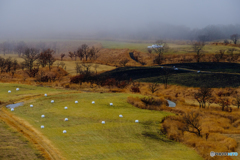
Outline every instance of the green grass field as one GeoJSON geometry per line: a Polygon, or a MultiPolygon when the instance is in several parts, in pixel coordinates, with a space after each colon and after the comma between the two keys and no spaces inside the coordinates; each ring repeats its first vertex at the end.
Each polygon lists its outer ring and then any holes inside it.
{"type": "Polygon", "coordinates": [[[17,87],[21,88],[18,95],[11,93],[12,99],[16,98],[22,94],[51,93],[61,92],[64,94],[53,94],[46,97],[41,97],[31,102],[35,107],[29,108],[30,103],[26,103],[22,106],[15,108],[15,111],[11,113],[26,120],[52,142],[56,148],[58,148],[64,157],[71,160],[78,159],[94,160],[99,159],[118,160],[130,160],[149,159],[153,160],[166,159],[172,160],[177,159],[202,159],[195,151],[179,143],[168,140],[162,135],[158,134],[161,119],[165,116],[171,114],[166,112],[153,111],[140,109],[132,106],[126,102],[127,98],[131,94],[107,93],[69,93],[69,91],[57,90],[50,88],[37,87],[33,86],[28,88],[24,85],[12,84],[6,84],[0,83],[0,87],[6,89],[0,91],[0,96],[5,98],[9,96],[5,90],[17,87]],[[46,127],[43,129],[39,128],[42,124],[46,127]],[[61,133],[64,129],[68,132],[65,134],[61,133]],[[74,104],[75,100],[78,100],[79,104],[74,104]],[[123,114],[123,118],[119,118],[119,114],[123,114]],[[65,122],[63,118],[67,118],[70,120],[65,122]],[[46,118],[40,118],[43,113],[46,118]],[[137,118],[140,123],[134,123],[137,118]],[[55,103],[50,103],[51,100],[55,100],[55,103]],[[67,110],[64,109],[65,106],[69,106],[67,110]],[[105,124],[101,124],[101,121],[105,121],[105,124]],[[90,103],[94,100],[95,104],[90,103]],[[108,105],[112,102],[113,106],[108,105]]]}
{"type": "MultiPolygon", "coordinates": [[[[147,52],[147,46],[149,46],[153,44],[151,43],[139,43],[141,42],[135,43],[127,42],[109,41],[96,41],[100,43],[101,43],[103,48],[118,49],[122,49],[126,48],[135,50],[143,52],[147,52]]],[[[168,52],[165,54],[180,54],[193,53],[193,50],[191,45],[181,45],[172,43],[168,43],[169,48],[170,48],[168,52]]],[[[214,45],[205,45],[203,49],[206,53],[215,53],[222,49],[226,50],[230,48],[234,48],[240,51],[239,47],[224,46],[214,45]]]]}

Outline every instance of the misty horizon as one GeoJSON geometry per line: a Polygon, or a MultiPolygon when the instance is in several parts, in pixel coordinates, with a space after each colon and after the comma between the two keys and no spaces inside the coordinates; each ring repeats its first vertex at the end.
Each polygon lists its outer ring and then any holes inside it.
{"type": "MultiPolygon", "coordinates": [[[[210,26],[219,27],[238,28],[240,23],[238,6],[240,6],[240,1],[232,0],[227,2],[214,0],[210,1],[191,1],[187,0],[181,1],[172,0],[167,2],[158,0],[144,1],[138,1],[134,0],[128,1],[113,1],[109,0],[97,1],[79,1],[75,0],[67,2],[65,1],[28,1],[30,0],[18,1],[15,0],[11,1],[4,0],[0,2],[0,39],[31,38],[48,38],[89,37],[104,38],[109,37],[122,38],[126,35],[133,39],[138,37],[143,38],[149,38],[151,34],[157,33],[160,38],[165,38],[186,39],[187,34],[196,30],[201,30],[210,26]],[[175,34],[179,36],[170,35],[175,34]]],[[[235,29],[237,32],[240,30],[235,29]]]]}

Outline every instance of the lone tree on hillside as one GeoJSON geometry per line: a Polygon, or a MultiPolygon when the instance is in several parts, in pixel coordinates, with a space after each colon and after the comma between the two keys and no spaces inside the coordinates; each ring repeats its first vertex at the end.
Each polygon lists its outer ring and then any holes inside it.
{"type": "Polygon", "coordinates": [[[26,48],[22,56],[20,57],[24,59],[24,63],[26,67],[30,70],[31,73],[32,70],[34,61],[36,61],[39,57],[39,50],[34,48],[26,48]]]}
{"type": "Polygon", "coordinates": [[[163,53],[166,53],[167,52],[169,48],[168,45],[161,40],[157,40],[156,43],[158,47],[155,47],[151,49],[158,55],[154,58],[153,63],[154,61],[154,63],[159,65],[163,63],[164,57],[163,58],[163,53]]]}
{"type": "Polygon", "coordinates": [[[159,85],[158,83],[150,83],[148,86],[148,88],[151,92],[152,94],[158,90],[159,88],[158,89],[159,85]]]}
{"type": "Polygon", "coordinates": [[[212,89],[207,87],[201,87],[198,91],[198,92],[194,94],[194,98],[198,101],[200,109],[201,108],[205,108],[207,102],[211,102],[213,96],[212,95],[212,89]]]}
{"type": "Polygon", "coordinates": [[[202,50],[205,45],[205,43],[203,42],[198,41],[200,42],[194,42],[192,45],[193,50],[197,55],[195,57],[198,63],[200,62],[200,59],[204,56],[204,52],[203,54],[202,50]]]}
{"type": "Polygon", "coordinates": [[[202,137],[201,132],[202,130],[200,122],[200,114],[201,113],[192,111],[188,113],[187,114],[186,112],[182,118],[184,125],[183,129],[181,130],[196,134],[197,136],[202,137]]]}
{"type": "Polygon", "coordinates": [[[240,36],[238,34],[234,34],[230,36],[230,37],[234,44],[237,44],[237,42],[240,36]]]}

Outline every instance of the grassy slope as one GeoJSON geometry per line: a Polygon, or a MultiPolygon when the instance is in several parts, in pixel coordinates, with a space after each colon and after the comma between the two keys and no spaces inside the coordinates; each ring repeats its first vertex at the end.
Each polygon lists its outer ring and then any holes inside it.
{"type": "MultiPolygon", "coordinates": [[[[67,159],[202,159],[196,152],[179,143],[172,142],[157,134],[157,130],[159,129],[159,121],[165,116],[170,114],[168,113],[155,111],[143,110],[133,107],[126,102],[126,98],[130,95],[126,94],[115,94],[85,93],[75,94],[61,94],[38,98],[33,104],[34,108],[30,108],[28,103],[16,109],[12,113],[25,119],[36,128],[43,133],[46,137],[52,141],[54,145],[58,148],[67,159]],[[134,123],[134,119],[139,119],[140,123],[134,123]],[[40,125],[45,125],[45,129],[40,129],[40,125]],[[55,103],[51,104],[49,100],[54,99],[55,103]],[[96,104],[91,104],[91,100],[95,100],[96,104]],[[109,102],[113,102],[114,106],[109,106],[109,102]],[[64,110],[64,106],[68,106],[69,110],[64,110]],[[46,118],[41,118],[41,114],[45,114],[46,118]],[[63,121],[64,118],[69,118],[68,122],[63,121]],[[101,124],[101,120],[105,120],[106,124],[101,124]],[[67,134],[61,133],[65,129],[67,130],[67,134]],[[142,133],[147,133],[148,137],[143,136],[142,133]],[[74,103],[75,100],[79,100],[79,104],[74,103]],[[123,114],[123,118],[118,117],[119,114],[123,114]]],[[[26,90],[25,92],[35,92],[42,89],[41,87],[31,87],[35,90],[26,90]]],[[[4,87],[11,88],[16,87],[12,84],[4,85],[4,87]]],[[[55,91],[53,89],[47,88],[48,92],[47,93],[55,91]]]]}
{"type": "Polygon", "coordinates": [[[32,160],[43,159],[45,158],[41,156],[41,153],[35,149],[35,147],[26,140],[22,135],[11,128],[1,120],[0,121],[0,159],[11,160],[17,160],[15,159],[22,160],[30,159],[32,160]]]}
{"type": "MultiPolygon", "coordinates": [[[[82,62],[78,60],[79,61],[57,61],[59,60],[55,61],[53,65],[56,66],[57,66],[57,63],[64,62],[66,67],[66,71],[70,74],[72,75],[76,75],[76,73],[75,66],[76,66],[75,62],[82,62]]],[[[116,68],[116,67],[105,65],[98,64],[97,71],[98,72],[102,72],[111,70],[116,68]]],[[[91,71],[95,72],[94,63],[90,63],[92,64],[90,68],[91,71]]]]}
{"type": "Polygon", "coordinates": [[[45,93],[52,94],[62,93],[65,92],[70,92],[66,90],[56,89],[51,89],[44,87],[39,87],[28,85],[16,84],[0,83],[0,101],[2,101],[6,102],[10,100],[11,101],[19,101],[22,99],[29,99],[30,97],[37,96],[44,96],[45,93]],[[20,88],[20,90],[18,91],[16,91],[16,88],[20,88]],[[8,90],[11,90],[11,93],[8,93],[8,90]]]}

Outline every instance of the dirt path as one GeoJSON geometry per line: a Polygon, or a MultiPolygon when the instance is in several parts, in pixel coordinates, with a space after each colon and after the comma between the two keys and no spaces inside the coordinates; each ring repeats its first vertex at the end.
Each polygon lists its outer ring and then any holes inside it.
{"type": "MultiPolygon", "coordinates": [[[[44,135],[43,137],[42,133],[37,130],[26,121],[14,115],[7,111],[4,105],[0,105],[0,119],[2,120],[11,127],[15,129],[19,132],[31,142],[35,145],[37,149],[41,152],[45,159],[50,160],[64,160],[65,158],[61,156],[60,152],[52,145],[50,140],[48,140],[44,135]]],[[[15,101],[27,102],[43,96],[41,95],[35,95],[33,96],[28,96],[21,99],[15,101]]],[[[50,95],[54,95],[56,94],[52,94],[50,95]]],[[[68,94],[68,93],[69,92],[65,93],[68,94]]],[[[55,93],[58,94],[60,93],[55,93]]]]}
{"type": "Polygon", "coordinates": [[[44,157],[48,160],[59,160],[64,159],[60,154],[60,152],[54,147],[53,146],[49,140],[43,136],[40,132],[36,130],[26,121],[15,116],[10,113],[9,114],[3,106],[1,106],[0,111],[0,119],[7,123],[10,126],[14,128],[21,133],[31,142],[37,147],[37,149],[41,151],[44,157]]]}

